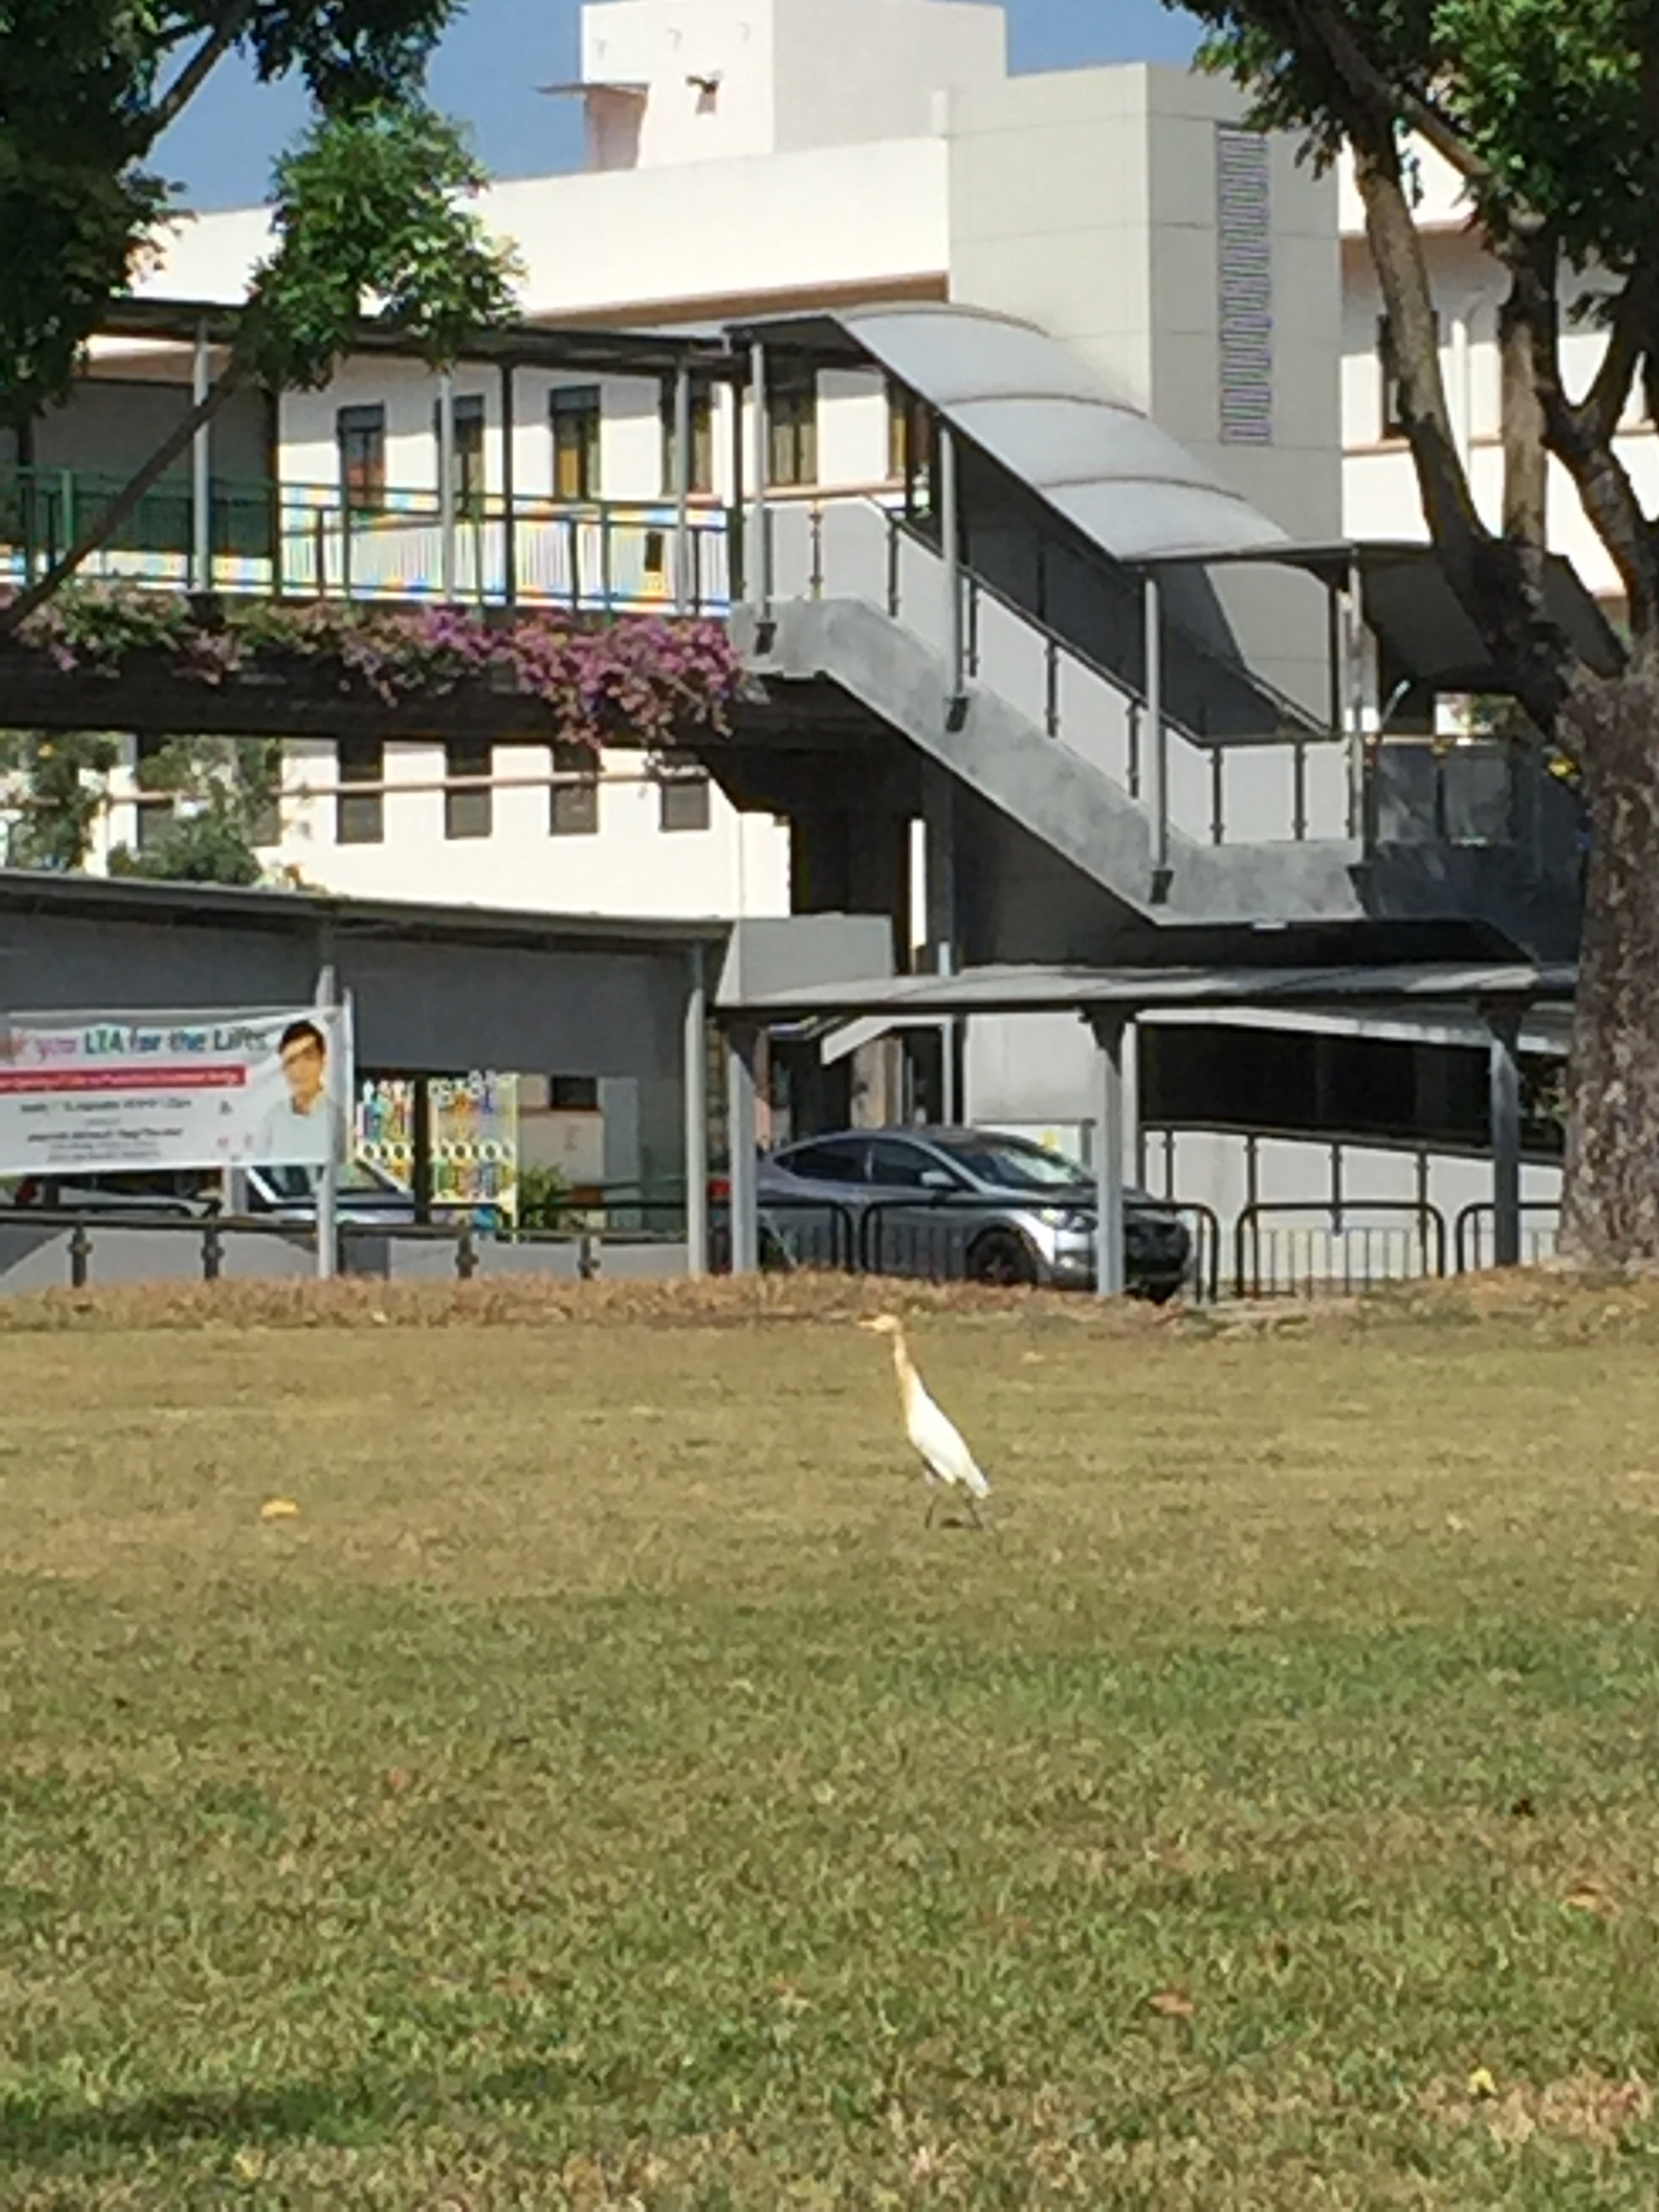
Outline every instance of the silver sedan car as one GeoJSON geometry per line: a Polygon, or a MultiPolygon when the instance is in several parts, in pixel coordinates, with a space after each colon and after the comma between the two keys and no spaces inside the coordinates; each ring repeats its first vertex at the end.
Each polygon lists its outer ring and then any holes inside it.
{"type": "MultiPolygon", "coordinates": [[[[758,1194],[763,1240],[785,1263],[846,1267],[880,1273],[1084,1288],[1095,1282],[1097,1199],[1091,1171],[1029,1139],[976,1129],[927,1127],[838,1133],[787,1145],[759,1163],[758,1194]]],[[[1125,1274],[1131,1292],[1163,1302],[1182,1289],[1193,1257],[1190,1234],[1175,1207],[1135,1189],[1125,1191],[1125,1274]]]]}

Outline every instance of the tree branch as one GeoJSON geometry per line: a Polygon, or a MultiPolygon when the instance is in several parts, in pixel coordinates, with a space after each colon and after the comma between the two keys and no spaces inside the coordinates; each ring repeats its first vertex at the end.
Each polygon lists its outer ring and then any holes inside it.
{"type": "Polygon", "coordinates": [[[1365,207],[1368,237],[1395,345],[1402,420],[1412,451],[1428,527],[1451,587],[1486,644],[1504,683],[1541,728],[1553,724],[1568,689],[1566,644],[1545,613],[1537,575],[1529,575],[1522,546],[1493,537],[1479,514],[1454,437],[1439,362],[1438,335],[1421,242],[1405,191],[1397,148],[1390,136],[1381,147],[1355,149],[1356,180],[1365,207]]]}
{"type": "Polygon", "coordinates": [[[47,571],[0,611],[0,644],[15,636],[24,623],[111,538],[167,469],[188,448],[198,432],[210,423],[246,377],[249,363],[234,353],[222,373],[202,400],[197,402],[131,477],[111,503],[47,571]]]}
{"type": "Polygon", "coordinates": [[[1600,432],[1587,410],[1575,409],[1566,395],[1561,376],[1558,332],[1553,300],[1545,295],[1545,272],[1522,256],[1511,260],[1516,300],[1530,339],[1530,374],[1547,444],[1571,476],[1589,519],[1607,547],[1624,585],[1632,635],[1659,642],[1659,569],[1651,534],[1628,471],[1614,451],[1613,428],[1600,432]]]}
{"type": "Polygon", "coordinates": [[[1391,139],[1396,120],[1403,120],[1469,183],[1484,185],[1493,181],[1492,172],[1452,124],[1433,104],[1407,85],[1394,82],[1364,47],[1360,35],[1344,8],[1330,0],[1285,0],[1290,43],[1305,52],[1310,45],[1322,49],[1328,61],[1368,112],[1374,131],[1386,129],[1391,139]]]}
{"type": "Polygon", "coordinates": [[[1659,265],[1649,260],[1640,264],[1627,278],[1614,303],[1603,356],[1589,389],[1575,410],[1583,435],[1605,442],[1613,439],[1627,402],[1638,367],[1659,313],[1659,265]]]}
{"type": "Polygon", "coordinates": [[[145,143],[153,143],[169,126],[198,92],[216,66],[241,35],[252,16],[257,0],[232,0],[217,25],[203,40],[173,83],[151,110],[145,143]]]}

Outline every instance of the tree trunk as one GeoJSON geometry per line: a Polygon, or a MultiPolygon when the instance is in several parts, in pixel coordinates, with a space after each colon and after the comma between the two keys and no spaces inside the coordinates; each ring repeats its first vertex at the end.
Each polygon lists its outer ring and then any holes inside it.
{"type": "Polygon", "coordinates": [[[1568,1088],[1569,1127],[1561,1240],[1562,1255],[1583,1267],[1659,1264],[1659,674],[1644,671],[1575,692],[1562,715],[1563,732],[1583,763],[1589,800],[1590,845],[1568,1088]]]}

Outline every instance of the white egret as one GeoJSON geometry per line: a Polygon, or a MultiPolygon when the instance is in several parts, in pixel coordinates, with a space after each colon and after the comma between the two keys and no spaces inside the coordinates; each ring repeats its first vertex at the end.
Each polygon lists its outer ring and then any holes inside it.
{"type": "Polygon", "coordinates": [[[925,1524],[931,1527],[942,1489],[959,1488],[964,1494],[974,1527],[983,1528],[976,1505],[989,1496],[990,1486],[958,1430],[927,1392],[911,1358],[900,1318],[885,1312],[858,1325],[890,1339],[907,1437],[922,1460],[931,1494],[925,1524]]]}

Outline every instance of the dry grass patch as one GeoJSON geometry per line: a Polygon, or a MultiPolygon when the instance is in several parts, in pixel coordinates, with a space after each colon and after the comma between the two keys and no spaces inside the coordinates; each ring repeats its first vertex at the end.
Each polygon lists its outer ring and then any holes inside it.
{"type": "Polygon", "coordinates": [[[1659,1390],[1645,1291],[1545,1288],[1495,1313],[1396,1297],[1261,1332],[1067,1304],[795,1280],[787,1285],[298,1292],[39,1301],[1,1334],[0,2203],[35,2212],[185,2212],[230,2203],[471,2211],[908,2207],[1596,2212],[1654,2203],[1659,1796],[1655,1765],[1659,1390]],[[923,1373],[978,1446],[994,1482],[995,1533],[925,1532],[882,1354],[852,1320],[903,1294],[923,1373]]]}

